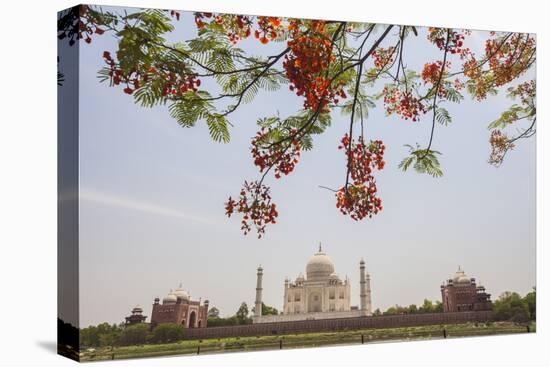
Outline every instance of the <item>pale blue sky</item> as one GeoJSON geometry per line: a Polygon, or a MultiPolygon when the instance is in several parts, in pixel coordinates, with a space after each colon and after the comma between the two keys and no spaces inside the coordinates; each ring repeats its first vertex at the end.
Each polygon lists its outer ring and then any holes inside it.
{"type": "MultiPolygon", "coordinates": [[[[440,300],[439,286],[460,264],[468,274],[477,278],[495,298],[506,289],[525,293],[535,285],[535,140],[521,141],[498,170],[487,163],[489,151],[487,124],[512,102],[502,95],[477,104],[468,97],[460,105],[446,105],[454,119],[449,127],[436,126],[434,149],[442,151],[443,177],[438,179],[398,170],[397,164],[408,153],[403,144],[427,143],[431,120],[429,114],[416,123],[385,116],[381,102],[370,114],[365,127],[369,138],[382,139],[386,145],[386,168],[376,176],[384,210],[372,219],[355,222],[337,211],[332,193],[318,188],[318,184],[336,188],[344,182],[345,164],[342,152],[337,150],[338,141],[348,128],[348,119],[335,112],[332,125],[323,136],[314,137],[315,149],[304,154],[294,173],[280,180],[268,179],[280,215],[277,224],[268,228],[264,239],[241,235],[238,217],[227,219],[222,205],[228,196],[238,193],[243,180],[259,177],[249,152],[250,137],[255,133],[257,118],[280,113],[282,117],[294,113],[303,101],[284,87],[277,93],[264,93],[232,114],[231,143],[213,143],[204,124],[188,129],[181,128],[163,106],[151,109],[140,108],[120,89],[98,83],[97,72],[103,65],[102,51],[116,49],[115,40],[109,35],[94,38],[91,45],[82,44],[80,63],[80,185],[80,212],[81,326],[103,322],[121,322],[135,304],[141,304],[149,318],[153,297],[162,297],[181,282],[194,299],[207,299],[225,315],[233,314],[243,300],[252,306],[257,264],[264,266],[264,302],[281,309],[284,277],[296,278],[321,241],[341,277],[348,275],[352,282],[352,304],[358,304],[359,258],[364,257],[372,279],[373,307],[384,309],[394,304],[421,303],[424,298],[440,300]]],[[[406,65],[415,69],[439,57],[426,42],[424,28],[417,39],[406,44],[406,65]]],[[[189,15],[184,15],[170,39],[185,40],[193,37],[194,23],[189,15]]],[[[283,44],[263,46],[247,41],[242,46],[254,54],[275,54],[283,44]]],[[[473,32],[469,46],[480,48],[486,32],[473,32]]]]}

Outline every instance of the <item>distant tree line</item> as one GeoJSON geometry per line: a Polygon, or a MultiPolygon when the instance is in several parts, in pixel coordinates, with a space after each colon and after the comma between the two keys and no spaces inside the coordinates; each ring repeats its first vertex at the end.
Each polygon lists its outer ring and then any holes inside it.
{"type": "Polygon", "coordinates": [[[96,326],[91,326],[81,329],[80,334],[80,345],[84,347],[98,347],[113,346],[136,345],[160,343],[168,343],[182,340],[185,334],[185,330],[183,326],[169,323],[159,325],[152,330],[149,324],[138,324],[127,326],[123,324],[113,324],[103,323],[96,326]]]}
{"type": "Polygon", "coordinates": [[[426,298],[421,306],[417,306],[416,304],[412,304],[408,306],[404,306],[396,305],[390,307],[384,312],[377,308],[373,313],[374,316],[386,315],[415,314],[443,312],[443,304],[439,301],[434,302],[426,298]]]}
{"type": "MultiPolygon", "coordinates": [[[[248,306],[245,302],[242,302],[239,308],[234,315],[224,318],[220,316],[219,310],[215,307],[210,308],[208,314],[207,327],[222,326],[229,326],[251,324],[252,322],[252,317],[248,315],[253,315],[255,311],[254,306],[250,312],[248,306]]],[[[279,311],[275,308],[262,303],[262,315],[278,315],[279,311]]]]}

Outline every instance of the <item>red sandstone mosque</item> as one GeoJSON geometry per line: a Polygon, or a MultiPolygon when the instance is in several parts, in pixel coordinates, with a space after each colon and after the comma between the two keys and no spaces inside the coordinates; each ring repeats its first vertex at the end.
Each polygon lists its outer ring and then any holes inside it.
{"type": "Polygon", "coordinates": [[[490,294],[486,293],[485,288],[480,285],[476,285],[476,278],[468,278],[463,270],[459,267],[457,271],[452,278],[449,278],[445,283],[441,285],[441,291],[443,307],[444,312],[478,311],[492,310],[492,303],[490,299],[490,294]]]}
{"type": "Polygon", "coordinates": [[[206,327],[207,323],[207,316],[209,301],[205,300],[201,305],[201,300],[197,301],[191,300],[189,293],[183,289],[181,283],[178,288],[173,291],[171,290],[167,296],[163,298],[161,304],[159,298],[155,298],[152,310],[151,321],[151,327],[153,328],[162,323],[172,323],[180,325],[186,328],[199,328],[206,327]]]}

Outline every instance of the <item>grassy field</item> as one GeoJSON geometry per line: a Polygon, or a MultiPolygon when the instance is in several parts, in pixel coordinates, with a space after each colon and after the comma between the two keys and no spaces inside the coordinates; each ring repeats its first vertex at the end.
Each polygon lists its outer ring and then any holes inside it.
{"type": "MultiPolygon", "coordinates": [[[[283,349],[337,345],[344,345],[363,344],[390,341],[424,340],[435,339],[450,338],[473,336],[526,333],[528,327],[505,322],[500,323],[439,325],[400,328],[351,330],[344,330],[336,332],[306,333],[275,336],[247,337],[198,340],[188,340],[167,344],[153,344],[133,346],[99,348],[82,352],[80,361],[91,361],[177,355],[209,354],[227,352],[283,349]]],[[[535,332],[535,324],[530,326],[530,332],[535,332]]]]}

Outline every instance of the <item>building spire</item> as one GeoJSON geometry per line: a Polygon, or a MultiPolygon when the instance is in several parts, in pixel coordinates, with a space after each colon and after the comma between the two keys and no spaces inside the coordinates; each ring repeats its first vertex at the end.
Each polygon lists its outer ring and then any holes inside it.
{"type": "Polygon", "coordinates": [[[317,252],[322,252],[322,246],[320,241],[319,243],[319,251],[317,252]]]}

